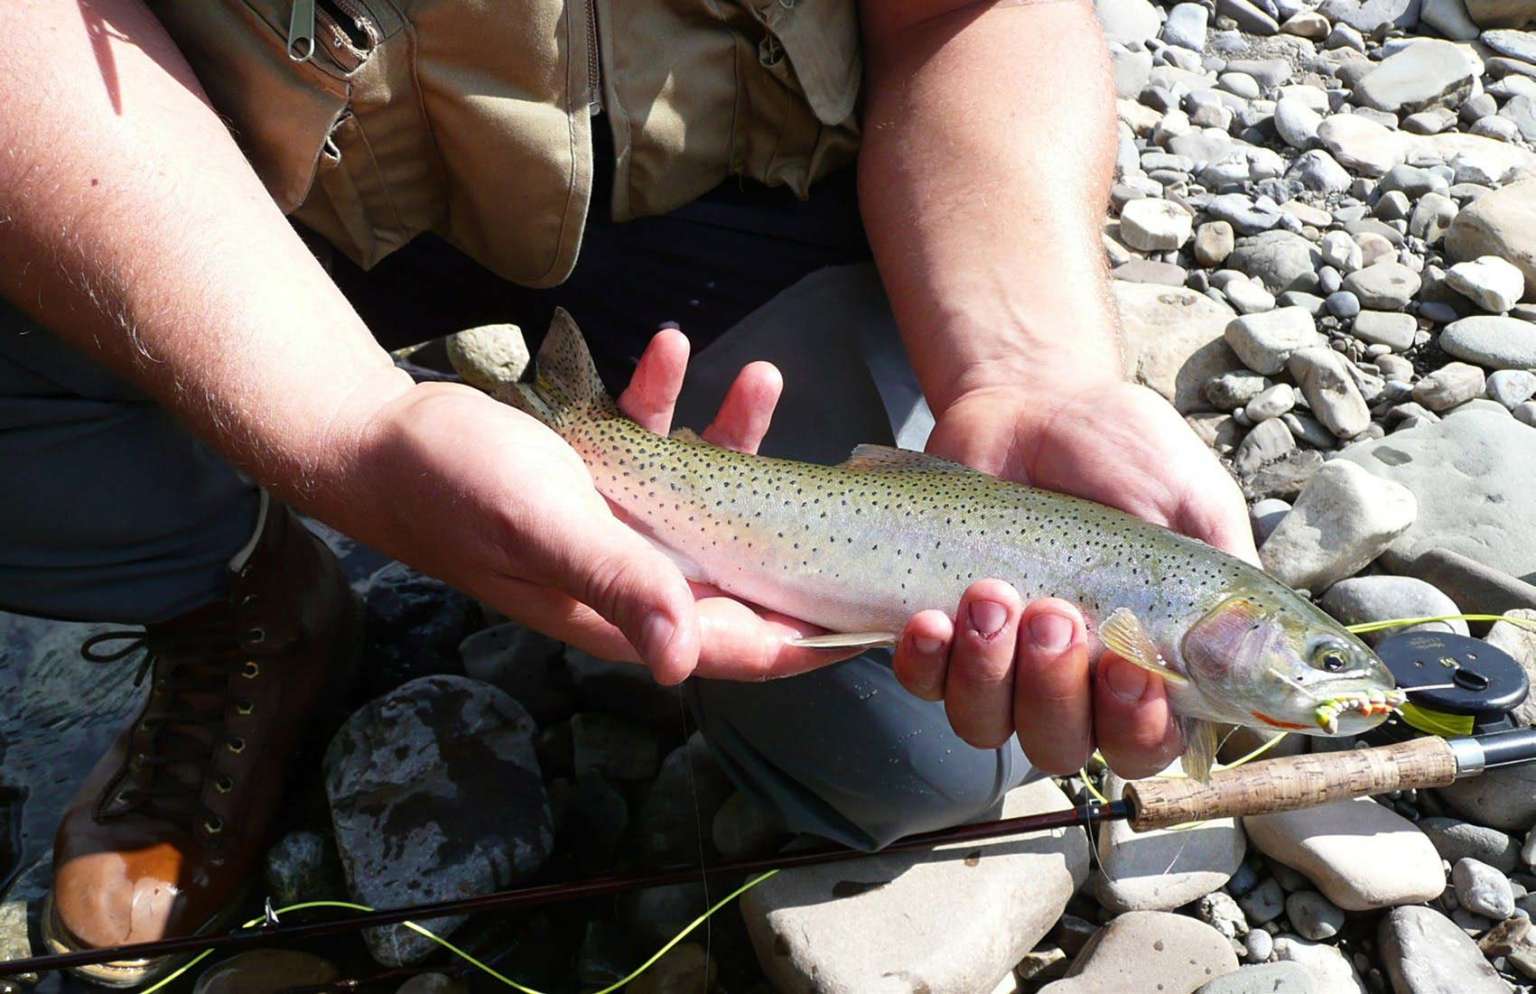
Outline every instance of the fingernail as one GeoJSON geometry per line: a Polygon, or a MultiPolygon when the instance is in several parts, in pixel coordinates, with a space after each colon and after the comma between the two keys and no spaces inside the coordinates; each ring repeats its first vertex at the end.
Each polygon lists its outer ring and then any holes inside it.
{"type": "Polygon", "coordinates": [[[1104,676],[1112,693],[1119,698],[1129,703],[1139,702],[1148,687],[1149,675],[1142,669],[1132,664],[1116,660],[1107,667],[1104,676]]]}
{"type": "Polygon", "coordinates": [[[1044,612],[1034,616],[1029,624],[1031,639],[1036,647],[1047,652],[1059,652],[1070,646],[1074,633],[1074,626],[1071,620],[1061,614],[1044,612]]]}
{"type": "Polygon", "coordinates": [[[637,647],[646,664],[656,663],[664,653],[675,633],[676,627],[674,622],[660,611],[654,611],[643,622],[641,630],[641,645],[637,647]]]}
{"type": "Polygon", "coordinates": [[[919,653],[923,655],[935,655],[942,647],[943,643],[941,639],[917,637],[913,639],[912,644],[914,649],[919,653]]]}
{"type": "Polygon", "coordinates": [[[973,630],[984,638],[989,639],[996,635],[1006,623],[1008,614],[1007,609],[998,602],[979,600],[970,604],[969,617],[973,630]]]}

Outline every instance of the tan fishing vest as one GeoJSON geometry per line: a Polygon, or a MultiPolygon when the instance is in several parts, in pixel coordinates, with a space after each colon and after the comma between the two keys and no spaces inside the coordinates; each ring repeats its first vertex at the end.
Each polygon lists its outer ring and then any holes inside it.
{"type": "Polygon", "coordinates": [[[732,175],[788,187],[803,197],[813,181],[852,159],[857,143],[856,101],[862,72],[854,0],[158,0],[153,5],[279,206],[367,268],[423,231],[435,231],[507,280],[534,287],[555,286],[569,275],[578,254],[593,183],[592,127],[611,127],[616,155],[612,210],[615,220],[665,213],[699,196],[732,175]]]}

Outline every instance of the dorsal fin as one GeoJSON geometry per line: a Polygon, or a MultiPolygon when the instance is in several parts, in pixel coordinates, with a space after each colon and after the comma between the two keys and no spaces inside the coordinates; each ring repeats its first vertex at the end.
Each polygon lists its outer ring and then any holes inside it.
{"type": "Polygon", "coordinates": [[[841,464],[842,468],[857,470],[900,470],[965,473],[970,474],[979,472],[969,467],[920,452],[875,444],[861,444],[855,447],[849,458],[841,464]]]}

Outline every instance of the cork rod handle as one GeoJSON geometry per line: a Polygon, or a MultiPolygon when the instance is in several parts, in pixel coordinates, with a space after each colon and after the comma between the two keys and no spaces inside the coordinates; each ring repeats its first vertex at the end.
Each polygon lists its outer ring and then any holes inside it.
{"type": "Polygon", "coordinates": [[[1127,784],[1124,795],[1132,807],[1131,826],[1138,831],[1204,819],[1294,810],[1336,801],[1404,789],[1443,786],[1455,781],[1458,770],[1455,755],[1444,739],[1430,736],[1380,747],[1270,759],[1214,773],[1208,782],[1176,778],[1154,778],[1127,784]]]}

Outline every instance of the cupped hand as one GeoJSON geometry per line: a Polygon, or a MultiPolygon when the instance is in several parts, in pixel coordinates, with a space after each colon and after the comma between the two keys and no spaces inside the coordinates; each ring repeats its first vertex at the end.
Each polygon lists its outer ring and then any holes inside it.
{"type": "MultiPolygon", "coordinates": [[[[483,600],[510,617],[602,658],[643,661],[661,683],[676,683],[691,674],[755,681],[802,672],[841,658],[831,653],[791,647],[791,639],[820,629],[743,603],[706,586],[690,585],[671,561],[618,519],[596,489],[583,461],[559,436],[532,418],[465,385],[418,383],[375,413],[359,450],[359,487],[343,526],[358,538],[483,600]]],[[[688,357],[687,339],[670,330],[652,340],[619,404],[627,414],[655,432],[667,432],[688,357]]],[[[761,362],[744,368],[703,437],[722,446],[754,452],[765,432],[782,385],[776,369],[761,362]]]]}
{"type": "MultiPolygon", "coordinates": [[[[1006,582],[986,580],[968,588],[954,617],[925,610],[908,622],[894,655],[897,675],[911,692],[931,700],[943,699],[954,729],[973,746],[997,746],[1015,734],[1033,765],[1057,774],[1078,770],[1096,746],[1114,770],[1127,777],[1148,776],[1169,764],[1184,748],[1161,679],[1109,653],[1101,657],[1096,674],[1089,662],[1090,642],[1081,613],[1071,603],[1051,598],[1028,604],[1006,582]]],[[[1234,481],[1173,408],[1151,390],[1105,377],[1053,396],[1051,391],[991,388],[963,395],[938,416],[928,451],[1005,478],[1098,501],[1205,541],[1250,561],[1257,561],[1244,503],[1234,481]]]]}

